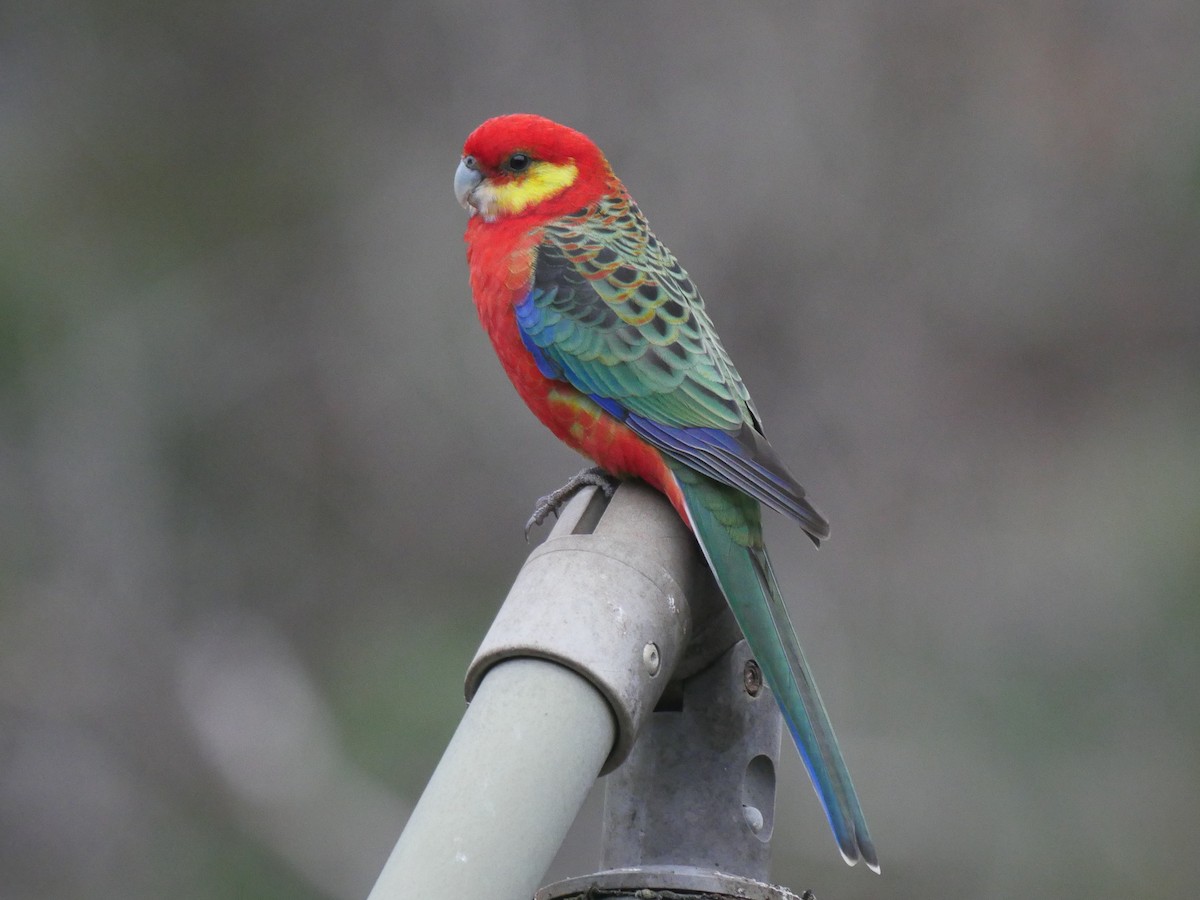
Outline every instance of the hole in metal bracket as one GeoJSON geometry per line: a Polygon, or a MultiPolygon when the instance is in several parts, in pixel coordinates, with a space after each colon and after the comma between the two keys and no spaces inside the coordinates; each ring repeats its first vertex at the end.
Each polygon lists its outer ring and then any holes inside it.
{"type": "Polygon", "coordinates": [[[591,488],[592,494],[584,511],[572,531],[574,535],[587,534],[593,534],[609,503],[609,499],[605,495],[603,491],[596,488],[591,488]]]}
{"type": "Polygon", "coordinates": [[[755,810],[753,821],[748,817],[747,822],[756,838],[764,843],[770,842],[773,829],[774,801],[776,787],[775,766],[768,756],[760,754],[751,759],[745,772],[742,789],[742,808],[755,810]]]}

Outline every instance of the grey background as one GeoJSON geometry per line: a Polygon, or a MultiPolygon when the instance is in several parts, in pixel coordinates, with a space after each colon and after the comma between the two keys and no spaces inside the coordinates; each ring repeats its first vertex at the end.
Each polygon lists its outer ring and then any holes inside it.
{"type": "MultiPolygon", "coordinates": [[[[1192,891],[1200,820],[1200,390],[1200,6],[1193,2],[716,4],[214,2],[203,4],[17,2],[0,11],[0,898],[364,897],[462,710],[462,672],[527,551],[520,528],[533,500],[579,466],[524,410],[503,377],[471,308],[451,179],[464,136],[488,115],[535,110],[590,133],[697,282],[781,452],[833,523],[834,539],[817,554],[788,523],[771,521],[772,550],[883,857],[884,878],[842,866],[795,753],[784,754],[775,877],[824,898],[1182,896],[1192,891]]],[[[595,865],[593,804],[553,870],[574,875],[595,865]]]]}

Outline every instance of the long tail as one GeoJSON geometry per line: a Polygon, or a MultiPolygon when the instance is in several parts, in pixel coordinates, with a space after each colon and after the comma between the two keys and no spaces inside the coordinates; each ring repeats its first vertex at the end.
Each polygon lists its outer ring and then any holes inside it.
{"type": "Polygon", "coordinates": [[[825,811],[844,859],[852,866],[861,859],[875,872],[880,871],[877,855],[856,794],[830,722],[792,626],[762,540],[759,504],[735,489],[673,464],[695,535],[751,649],[777,699],[825,811]]]}

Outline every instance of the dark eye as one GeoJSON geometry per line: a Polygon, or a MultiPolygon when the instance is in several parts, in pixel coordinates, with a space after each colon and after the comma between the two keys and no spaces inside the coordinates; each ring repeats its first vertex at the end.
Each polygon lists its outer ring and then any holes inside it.
{"type": "Polygon", "coordinates": [[[515,153],[508,159],[507,166],[512,172],[517,173],[521,172],[527,169],[531,162],[530,156],[522,153],[515,153]]]}

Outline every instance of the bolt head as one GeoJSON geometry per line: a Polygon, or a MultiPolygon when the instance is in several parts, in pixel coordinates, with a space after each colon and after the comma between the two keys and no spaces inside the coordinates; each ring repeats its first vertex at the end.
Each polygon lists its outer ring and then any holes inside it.
{"type": "Polygon", "coordinates": [[[763,685],[763,678],[761,670],[756,661],[751,659],[746,662],[743,671],[743,685],[745,690],[750,696],[755,697],[761,692],[763,685]]]}
{"type": "Polygon", "coordinates": [[[661,664],[661,655],[658,646],[652,642],[648,642],[643,649],[643,661],[647,671],[652,677],[658,674],[661,664]]]}

